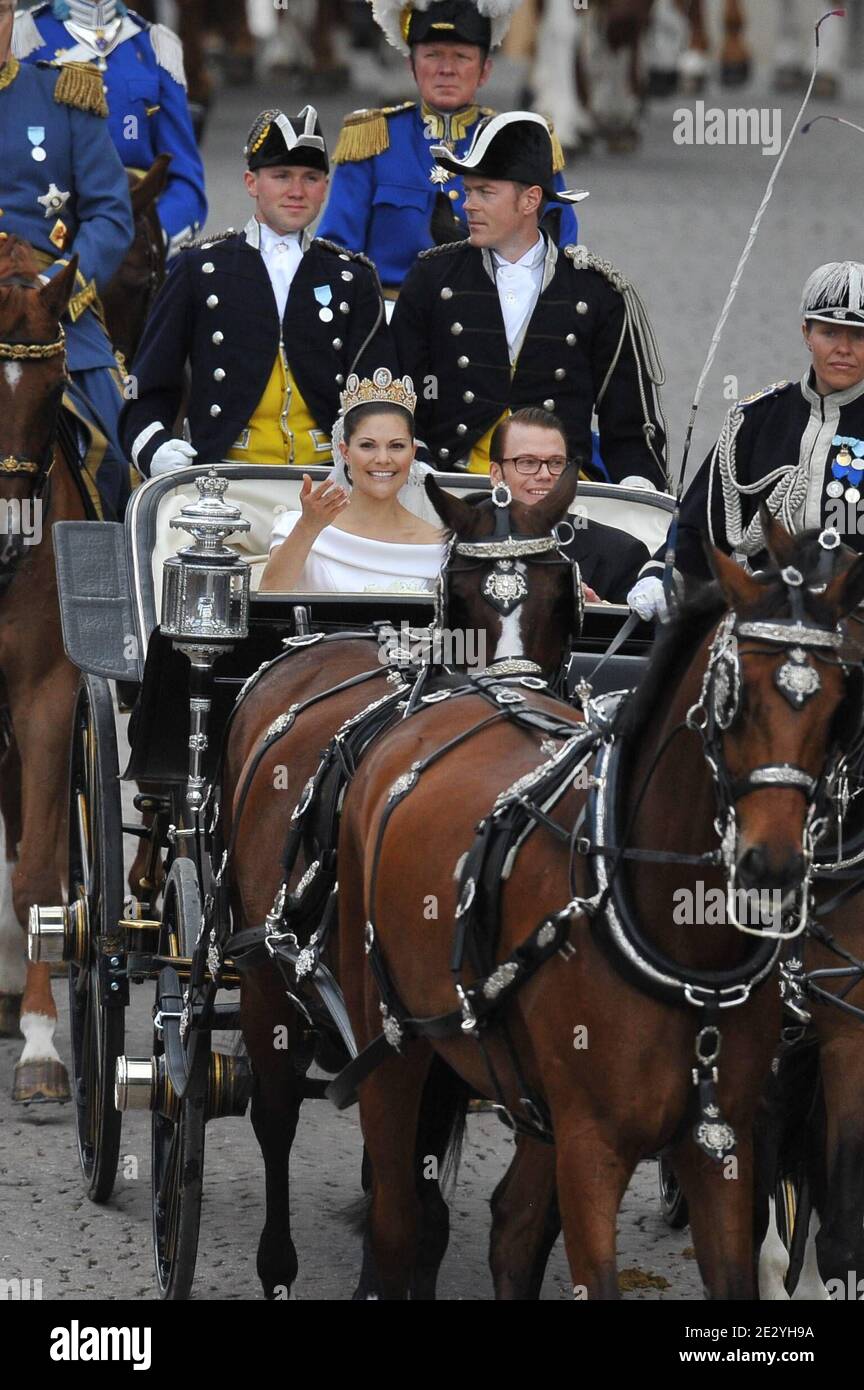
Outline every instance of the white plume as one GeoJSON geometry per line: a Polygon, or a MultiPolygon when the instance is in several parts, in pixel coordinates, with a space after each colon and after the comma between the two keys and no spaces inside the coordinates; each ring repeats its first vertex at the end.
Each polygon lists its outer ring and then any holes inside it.
{"type": "Polygon", "coordinates": [[[864,265],[855,261],[828,262],[817,268],[808,278],[802,294],[801,311],[803,317],[808,311],[840,307],[847,307],[853,310],[864,311],[864,265]]]}

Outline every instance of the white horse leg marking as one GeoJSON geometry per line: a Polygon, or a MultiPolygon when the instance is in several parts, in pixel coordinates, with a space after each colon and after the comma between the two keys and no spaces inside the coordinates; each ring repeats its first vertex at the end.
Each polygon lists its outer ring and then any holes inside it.
{"type": "Polygon", "coordinates": [[[630,82],[632,51],[629,47],[622,47],[615,53],[611,48],[602,29],[598,24],[595,33],[594,60],[591,71],[592,83],[592,107],[602,130],[614,130],[635,126],[639,109],[639,102],[630,82]]]}
{"type": "Polygon", "coordinates": [[[0,994],[19,995],[23,993],[26,979],[26,939],[14,909],[11,880],[14,863],[6,860],[5,825],[0,815],[0,994]]]}
{"type": "Polygon", "coordinates": [[[56,1025],[56,1019],[38,1013],[27,1013],[21,1015],[20,1028],[26,1042],[20,1058],[21,1063],[39,1060],[49,1060],[62,1062],[53,1042],[56,1025]]]}
{"type": "Polygon", "coordinates": [[[792,1301],[831,1301],[831,1297],[822,1279],[819,1271],[815,1241],[821,1224],[815,1209],[811,1214],[806,1247],[800,1276],[792,1296],[792,1301]]]}
{"type": "Polygon", "coordinates": [[[769,1223],[765,1238],[759,1253],[758,1274],[758,1284],[760,1301],[790,1301],[783,1282],[789,1266],[789,1254],[780,1237],[776,1219],[776,1206],[774,1197],[769,1197],[769,1223]]]}
{"type": "Polygon", "coordinates": [[[547,0],[539,31],[531,84],[536,94],[535,102],[552,122],[564,148],[576,148],[592,131],[592,119],[581,103],[577,89],[575,72],[576,56],[584,26],[584,16],[573,9],[571,0],[547,0]]]}

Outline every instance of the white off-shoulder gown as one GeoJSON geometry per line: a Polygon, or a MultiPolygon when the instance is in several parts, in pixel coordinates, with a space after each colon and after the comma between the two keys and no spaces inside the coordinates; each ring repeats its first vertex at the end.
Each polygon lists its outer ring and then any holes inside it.
{"type": "MultiPolygon", "coordinates": [[[[328,526],[316,538],[295,587],[298,592],[433,592],[444,556],[443,543],[402,544],[369,539],[328,526]]],[[[286,511],[277,518],[271,534],[270,553],[289,536],[302,515],[300,511],[286,511]]]]}

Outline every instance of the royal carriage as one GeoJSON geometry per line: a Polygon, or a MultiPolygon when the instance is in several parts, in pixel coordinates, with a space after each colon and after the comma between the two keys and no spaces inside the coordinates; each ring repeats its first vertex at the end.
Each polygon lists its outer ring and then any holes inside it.
{"type": "MultiPolygon", "coordinates": [[[[64,906],[32,908],[28,951],[33,961],[68,964],[77,1139],[84,1184],[93,1201],[107,1201],[115,1181],[124,1109],[152,1111],[152,1214],[157,1280],[162,1297],[185,1298],[194,1277],[202,1188],[205,1126],[209,1120],[245,1113],[251,1088],[246,1056],[214,1049],[213,1035],[239,1027],[237,969],[216,950],[213,917],[221,870],[213,791],[223,732],[248,678],[290,644],[303,645],[321,632],[428,627],[434,620],[434,597],[396,592],[328,595],[256,593],[271,525],[278,510],[299,507],[300,477],[277,468],[224,464],[215,469],[192,468],[145,483],[134,495],[124,523],[65,522],[53,528],[66,652],[81,672],[70,754],[68,890],[64,906]],[[124,1053],[125,1014],[132,984],[155,983],[152,1055],[136,1059],[124,1053]],[[120,766],[113,682],[123,703],[132,704],[127,766],[120,766]],[[138,840],[134,897],[127,898],[125,845],[138,840]],[[140,820],[124,822],[120,797],[124,782],[140,820]]],[[[653,551],[664,538],[675,501],[669,496],[603,484],[581,484],[577,504],[588,516],[637,536],[653,551]]],[[[588,604],[581,637],[569,663],[568,688],[593,669],[628,617],[625,607],[588,604]]],[[[597,675],[597,692],[631,686],[644,656],[648,633],[626,639],[597,675]]],[[[333,978],[323,969],[314,982],[348,1058],[354,1047],[333,978]]],[[[438,476],[448,490],[484,487],[484,480],[457,474],[438,476]]],[[[321,1096],[327,1083],[310,1078],[306,1093],[321,1096]]]]}

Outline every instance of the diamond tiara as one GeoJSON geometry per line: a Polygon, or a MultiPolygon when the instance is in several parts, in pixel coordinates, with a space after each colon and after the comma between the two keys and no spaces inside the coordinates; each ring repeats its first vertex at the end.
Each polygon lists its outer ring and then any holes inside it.
{"type": "Polygon", "coordinates": [[[417,400],[413,382],[410,376],[394,378],[389,368],[378,368],[373,373],[371,379],[367,378],[360,379],[356,373],[351,373],[347,379],[345,389],[340,395],[341,411],[343,416],[356,407],[367,404],[386,404],[399,406],[406,410],[413,416],[417,400]]]}

